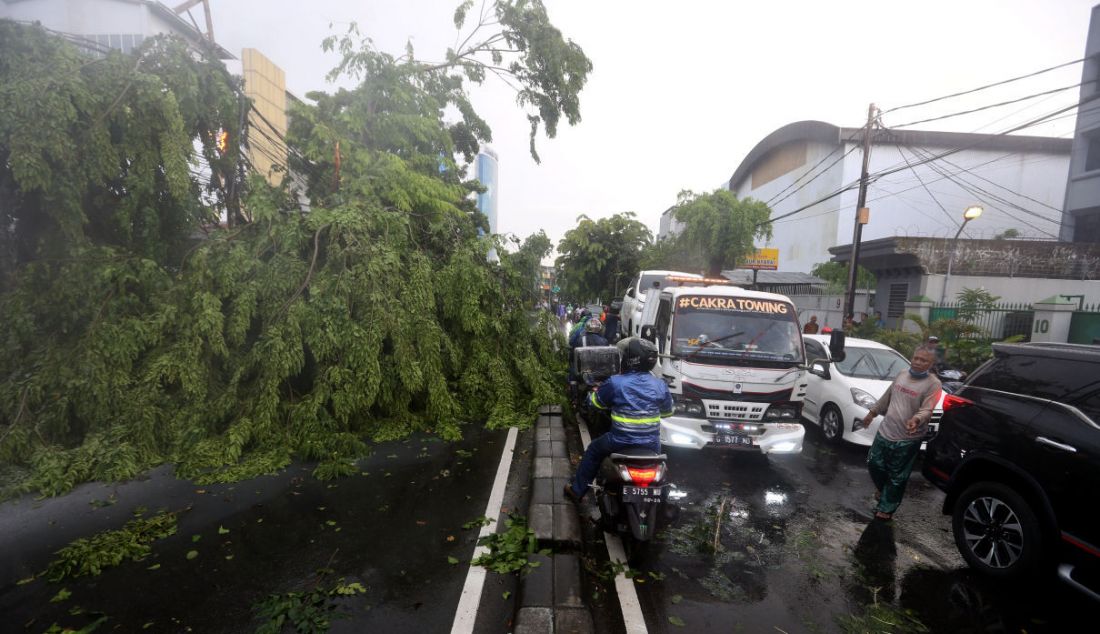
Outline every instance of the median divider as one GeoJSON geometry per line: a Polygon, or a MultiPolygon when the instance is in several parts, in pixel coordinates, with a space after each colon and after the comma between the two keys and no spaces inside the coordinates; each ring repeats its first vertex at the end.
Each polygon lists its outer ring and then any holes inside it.
{"type": "Polygon", "coordinates": [[[542,547],[552,549],[553,555],[536,555],[531,558],[541,564],[520,579],[519,604],[514,625],[514,634],[550,634],[554,633],[589,634],[595,632],[591,613],[583,600],[580,556],[583,547],[581,525],[577,508],[563,494],[562,490],[572,474],[560,406],[544,406],[540,409],[535,431],[535,443],[532,491],[528,515],[528,524],[542,547]]]}

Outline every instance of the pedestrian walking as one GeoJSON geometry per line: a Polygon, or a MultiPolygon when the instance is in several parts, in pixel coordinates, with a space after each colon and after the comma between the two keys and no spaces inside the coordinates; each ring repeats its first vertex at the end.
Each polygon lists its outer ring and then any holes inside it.
{"type": "Polygon", "coordinates": [[[889,520],[900,504],[914,464],[934,408],[940,398],[941,384],[938,378],[929,372],[936,358],[934,349],[924,344],[914,352],[910,368],[901,372],[894,380],[888,389],[863,418],[862,425],[866,428],[878,414],[884,415],[867,457],[868,471],[877,490],[875,519],[889,520]]]}

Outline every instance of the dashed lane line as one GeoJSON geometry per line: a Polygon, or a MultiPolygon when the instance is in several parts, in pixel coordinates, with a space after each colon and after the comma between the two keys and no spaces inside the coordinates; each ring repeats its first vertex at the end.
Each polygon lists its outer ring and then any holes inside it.
{"type": "MultiPolygon", "coordinates": [[[[615,585],[619,600],[626,634],[648,634],[647,628],[640,604],[632,578],[624,572],[616,576],[615,585]]],[[[620,562],[626,566],[627,560],[624,548],[619,537],[615,534],[603,532],[610,562],[620,562]]],[[[578,424],[583,445],[586,450],[591,441],[591,435],[586,423],[578,418],[578,424]]]]}
{"type": "MultiPolygon", "coordinates": [[[[488,546],[481,545],[482,539],[496,530],[496,520],[499,516],[509,472],[512,461],[518,430],[514,426],[509,430],[484,515],[495,520],[489,525],[482,526],[471,561],[488,551],[488,546]]],[[[472,634],[487,573],[484,567],[470,565],[451,630],[451,634],[472,634]]]]}

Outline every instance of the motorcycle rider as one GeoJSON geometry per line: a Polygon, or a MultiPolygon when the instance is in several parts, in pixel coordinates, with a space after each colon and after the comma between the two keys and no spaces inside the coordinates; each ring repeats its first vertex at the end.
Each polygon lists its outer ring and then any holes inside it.
{"type": "Polygon", "coordinates": [[[660,452],[660,419],[673,414],[673,401],[667,385],[650,372],[657,362],[658,352],[656,345],[648,340],[634,337],[622,341],[619,345],[623,353],[621,364],[622,374],[610,376],[589,398],[592,405],[599,409],[610,409],[612,422],[610,431],[595,439],[588,446],[578,466],[573,483],[564,485],[564,495],[577,503],[583,498],[605,458],[611,454],[630,446],[647,448],[656,453],[660,452]]]}
{"type": "Polygon", "coordinates": [[[596,316],[588,316],[581,327],[571,334],[569,341],[570,347],[574,349],[579,347],[592,346],[598,345],[603,346],[609,345],[608,341],[603,335],[603,324],[596,316]]]}

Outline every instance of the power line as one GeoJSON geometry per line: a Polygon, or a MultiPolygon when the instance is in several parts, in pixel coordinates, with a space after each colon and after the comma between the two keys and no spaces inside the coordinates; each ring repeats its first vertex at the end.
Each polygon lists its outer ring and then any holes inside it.
{"type": "MultiPolygon", "coordinates": [[[[853,140],[860,132],[856,131],[797,179],[785,188],[770,198],[765,204],[771,206],[774,200],[776,205],[790,196],[788,195],[777,201],[775,199],[783,194],[792,187],[796,185],[834,154],[840,150],[844,144],[853,140]]],[[[791,194],[795,193],[826,172],[841,159],[836,160],[827,167],[799,188],[794,190],[791,194]]],[[[851,150],[840,158],[842,159],[855,150],[854,146],[851,150]]]]}
{"type": "Polygon", "coordinates": [[[931,122],[961,116],[1025,101],[1043,96],[1051,95],[1082,86],[1085,83],[1090,83],[1095,80],[1088,80],[1083,82],[1029,95],[1015,99],[1000,102],[949,114],[932,117],[891,126],[894,129],[907,127],[923,123],[931,122]]]}
{"type": "Polygon", "coordinates": [[[886,114],[900,110],[929,104],[952,98],[974,93],[980,91],[1036,76],[1042,74],[1081,62],[1089,58],[1085,57],[1046,68],[1023,75],[977,87],[972,89],[950,94],[935,98],[913,103],[895,107],[885,111],[880,114],[886,114]]]}
{"type": "Polygon", "coordinates": [[[899,154],[910,168],[910,169],[921,185],[943,213],[955,226],[959,226],[958,222],[946,209],[939,201],[927,186],[916,170],[909,161],[902,150],[902,146],[895,146],[895,147],[899,154]]]}

